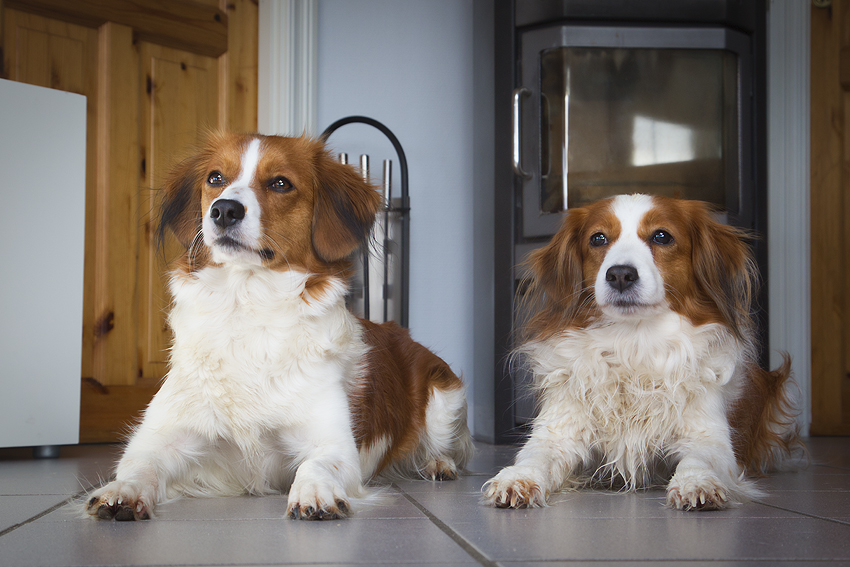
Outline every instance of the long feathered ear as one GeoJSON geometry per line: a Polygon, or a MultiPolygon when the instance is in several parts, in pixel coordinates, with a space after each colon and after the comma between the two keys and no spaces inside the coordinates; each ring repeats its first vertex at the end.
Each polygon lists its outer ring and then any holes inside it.
{"type": "Polygon", "coordinates": [[[312,226],[312,240],[314,249],[321,259],[327,262],[334,262],[346,258],[362,243],[366,241],[377,214],[381,206],[381,197],[374,187],[364,181],[353,167],[336,162],[327,152],[322,152],[317,163],[318,180],[314,200],[314,210],[312,226]]]}
{"type": "Polygon", "coordinates": [[[747,243],[750,237],[746,232],[719,222],[712,217],[707,206],[698,202],[690,202],[697,209],[693,217],[693,263],[696,280],[716,305],[725,321],[739,338],[750,339],[752,334],[752,318],[751,309],[753,296],[759,280],[758,271],[747,243]]]}
{"type": "Polygon", "coordinates": [[[586,209],[570,209],[567,214],[561,227],[548,245],[532,253],[526,263],[530,275],[526,279],[521,289],[527,289],[527,296],[522,300],[526,305],[528,311],[538,312],[528,325],[527,334],[535,335],[560,329],[577,318],[586,302],[581,251],[581,233],[588,213],[586,209]]]}
{"type": "Polygon", "coordinates": [[[178,240],[185,248],[189,247],[201,228],[202,219],[201,204],[201,190],[204,174],[201,154],[182,161],[169,175],[164,186],[160,210],[159,225],[157,233],[157,239],[161,248],[167,231],[171,230],[178,240]]]}

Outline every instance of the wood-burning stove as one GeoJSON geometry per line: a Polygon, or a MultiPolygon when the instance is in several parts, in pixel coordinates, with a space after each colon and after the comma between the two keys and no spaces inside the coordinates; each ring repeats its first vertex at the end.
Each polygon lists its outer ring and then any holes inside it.
{"type": "MultiPolygon", "coordinates": [[[[546,243],[560,225],[565,209],[615,194],[641,192],[713,202],[724,220],[764,236],[766,230],[765,61],[765,5],[763,1],[711,0],[563,0],[557,1],[517,0],[496,3],[495,20],[496,77],[496,234],[495,238],[496,364],[494,441],[513,441],[534,413],[533,398],[526,393],[528,377],[507,362],[518,317],[516,297],[521,275],[518,267],[530,252],[546,243]]],[[[765,241],[757,239],[754,252],[763,274],[766,262],[765,241]]],[[[762,343],[766,344],[766,314],[759,312],[762,343]]],[[[758,302],[766,307],[766,290],[764,286],[758,302]]]]}

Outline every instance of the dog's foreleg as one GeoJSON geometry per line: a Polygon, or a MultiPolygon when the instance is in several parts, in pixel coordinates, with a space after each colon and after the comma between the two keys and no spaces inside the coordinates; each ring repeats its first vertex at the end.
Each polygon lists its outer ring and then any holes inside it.
{"type": "Polygon", "coordinates": [[[347,418],[347,412],[341,411],[335,416],[327,415],[324,421],[305,426],[291,435],[288,444],[297,455],[298,467],[288,495],[287,516],[293,519],[313,520],[336,519],[346,517],[351,509],[350,498],[362,492],[360,460],[347,418]]]}
{"type": "Polygon", "coordinates": [[[740,478],[741,470],[736,461],[731,441],[730,431],[720,397],[707,396],[698,407],[686,408],[683,421],[688,427],[671,449],[671,454],[679,460],[676,470],[667,488],[667,506],[685,510],[713,510],[726,508],[741,499],[747,483],[740,478]]]}
{"type": "Polygon", "coordinates": [[[579,433],[579,427],[576,421],[549,414],[544,407],[534,424],[530,438],[518,454],[513,466],[506,467],[484,485],[483,489],[485,502],[500,508],[518,508],[544,506],[550,493],[561,489],[571,474],[588,456],[588,450],[579,433]]]}
{"type": "Polygon", "coordinates": [[[89,495],[84,511],[91,516],[102,519],[131,520],[151,519],[157,504],[165,499],[167,486],[173,479],[186,474],[195,459],[202,444],[197,437],[168,428],[154,427],[143,423],[132,437],[116,469],[116,479],[89,495]]]}

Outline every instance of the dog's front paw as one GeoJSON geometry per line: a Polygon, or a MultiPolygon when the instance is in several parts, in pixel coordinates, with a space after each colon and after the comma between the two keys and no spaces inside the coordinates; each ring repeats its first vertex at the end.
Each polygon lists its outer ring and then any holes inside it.
{"type": "Polygon", "coordinates": [[[140,483],[134,482],[114,481],[92,493],[87,500],[85,510],[90,516],[106,520],[114,519],[118,521],[143,520],[150,519],[153,514],[154,503],[143,495],[140,483]]]}
{"type": "Polygon", "coordinates": [[[533,473],[525,467],[513,466],[504,469],[483,486],[484,498],[486,502],[498,508],[521,508],[545,506],[547,496],[533,473]]]}
{"type": "Polygon", "coordinates": [[[328,520],[339,519],[347,517],[350,511],[350,504],[347,498],[338,492],[330,485],[317,483],[302,483],[298,486],[293,485],[289,492],[288,503],[286,514],[288,518],[304,520],[328,520]]]}
{"type": "Polygon", "coordinates": [[[458,476],[457,466],[452,458],[448,457],[439,457],[428,460],[422,474],[426,479],[438,481],[451,480],[456,480],[458,476]]]}
{"type": "Polygon", "coordinates": [[[717,510],[728,508],[731,504],[728,491],[722,484],[717,477],[709,472],[691,472],[687,474],[675,474],[667,487],[667,505],[680,510],[717,510]]]}

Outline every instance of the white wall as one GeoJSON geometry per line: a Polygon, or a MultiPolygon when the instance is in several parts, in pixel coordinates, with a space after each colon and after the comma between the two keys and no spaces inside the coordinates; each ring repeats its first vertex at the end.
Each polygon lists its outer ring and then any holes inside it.
{"type": "MultiPolygon", "coordinates": [[[[413,338],[436,351],[471,385],[474,366],[473,281],[474,204],[473,199],[473,0],[320,0],[318,14],[318,126],[320,131],[341,117],[354,114],[368,116],[382,122],[396,134],[408,158],[411,211],[410,326],[413,338]]],[[[360,153],[370,153],[373,171],[379,171],[380,159],[392,158],[397,172],[395,154],[379,133],[367,126],[351,125],[338,130],[328,141],[336,150],[348,152],[354,164],[360,153]]]]}

